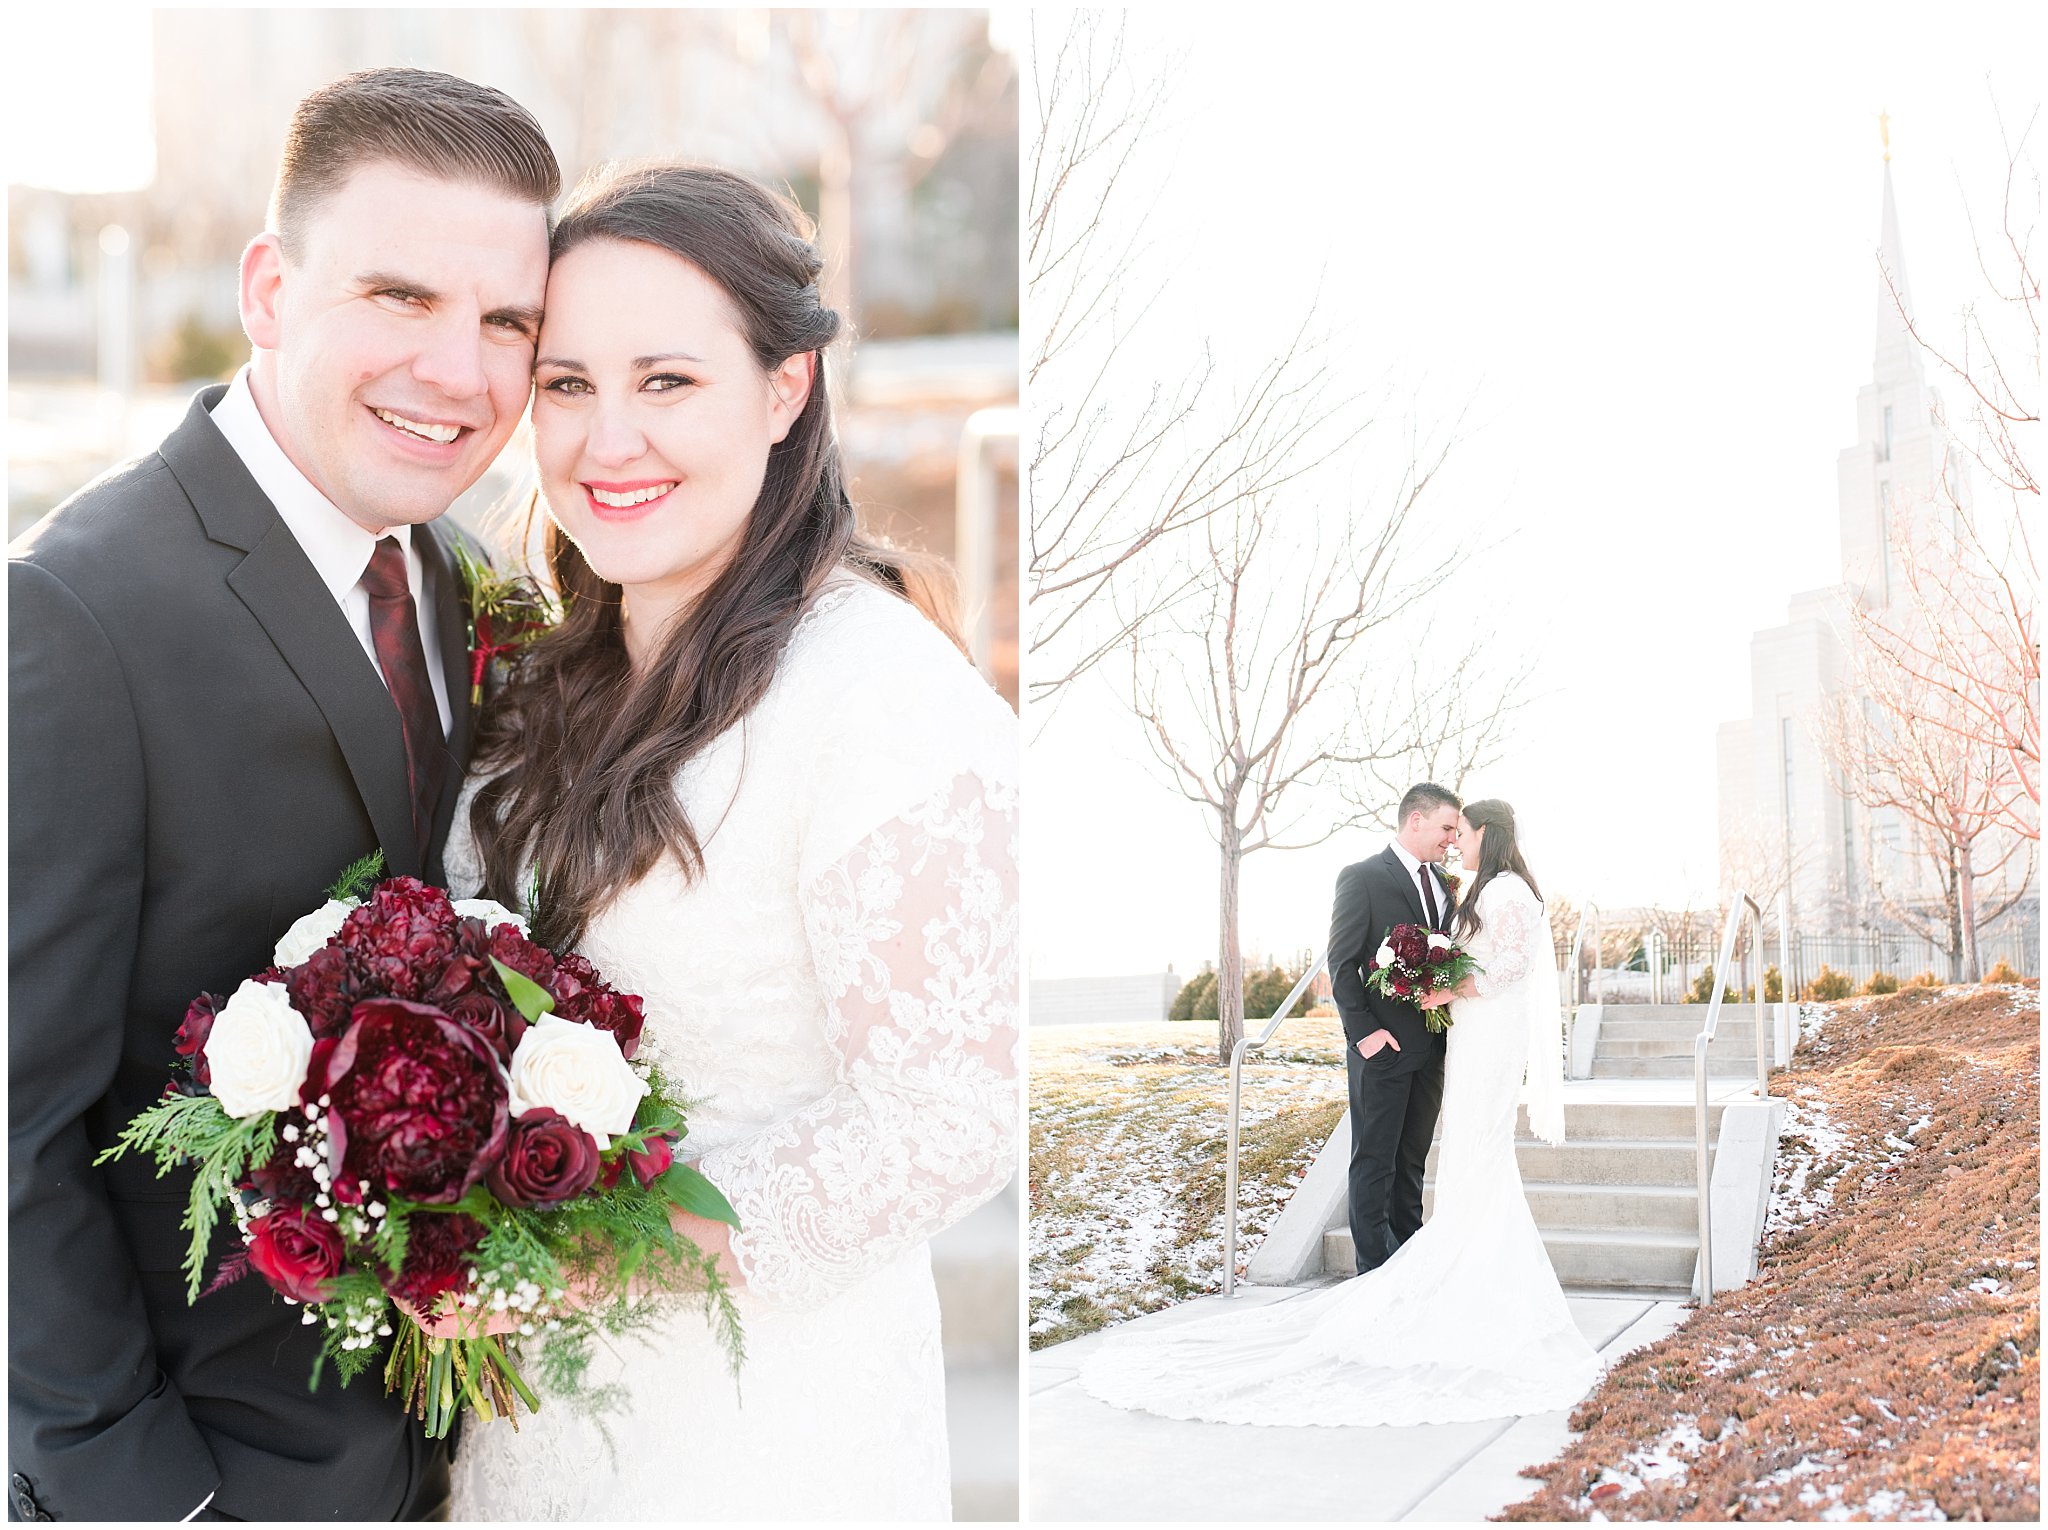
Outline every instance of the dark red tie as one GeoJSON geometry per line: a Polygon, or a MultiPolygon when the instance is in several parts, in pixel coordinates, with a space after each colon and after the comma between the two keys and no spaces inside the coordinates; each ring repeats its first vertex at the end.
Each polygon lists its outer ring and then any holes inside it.
{"type": "Polygon", "coordinates": [[[1419,869],[1425,908],[1430,928],[1435,930],[1440,928],[1440,920],[1433,888],[1434,879],[1430,872],[1428,863],[1424,863],[1419,869]]]}
{"type": "Polygon", "coordinates": [[[405,553],[394,537],[380,538],[361,581],[369,596],[372,637],[378,664],[399,713],[405,744],[413,823],[418,843],[423,852],[430,837],[444,769],[444,738],[421,639],[416,610],[407,579],[405,553]]]}

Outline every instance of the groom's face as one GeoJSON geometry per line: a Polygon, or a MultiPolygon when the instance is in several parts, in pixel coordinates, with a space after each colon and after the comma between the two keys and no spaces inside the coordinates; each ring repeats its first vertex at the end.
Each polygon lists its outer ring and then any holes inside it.
{"type": "Polygon", "coordinates": [[[1418,812],[1411,814],[1403,834],[1404,845],[1419,861],[1441,863],[1449,849],[1457,840],[1460,811],[1445,803],[1431,813],[1418,812]]]}
{"type": "Polygon", "coordinates": [[[256,349],[254,380],[258,405],[282,448],[315,487],[367,530],[432,520],[479,478],[504,445],[525,409],[547,272],[545,209],[493,188],[442,180],[393,163],[373,162],[357,169],[345,184],[313,209],[290,256],[272,233],[260,237],[243,256],[242,315],[256,349]]]}

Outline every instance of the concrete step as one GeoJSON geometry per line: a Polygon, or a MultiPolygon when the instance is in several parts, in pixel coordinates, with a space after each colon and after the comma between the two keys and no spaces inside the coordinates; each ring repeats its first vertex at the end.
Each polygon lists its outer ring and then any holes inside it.
{"type": "MultiPolygon", "coordinates": [[[[1642,1230],[1681,1233],[1696,1230],[1698,1214],[1696,1186],[1646,1185],[1592,1185],[1525,1182],[1524,1191],[1534,1220],[1547,1237],[1553,1231],[1607,1231],[1621,1233],[1642,1230]]],[[[1434,1214],[1434,1181],[1424,1182],[1424,1220],[1434,1214]]]]}
{"type": "MultiPolygon", "coordinates": [[[[1676,1020],[1654,1019],[1602,1020],[1600,1036],[1603,1043],[1610,1038],[1661,1038],[1673,1036],[1692,1038],[1703,1028],[1704,1016],[1703,1010],[1687,1019],[1676,1020]]],[[[1734,1036],[1753,1042],[1755,1027],[1753,1021],[1746,1017],[1738,1019],[1725,1015],[1716,1027],[1715,1041],[1734,1036]]]]}
{"type": "MultiPolygon", "coordinates": [[[[1693,1104],[1649,1101],[1567,1101],[1564,1108],[1567,1143],[1618,1138],[1637,1139],[1662,1138],[1691,1140],[1695,1129],[1693,1104]]],[[[1526,1108],[1518,1108],[1516,1138],[1518,1147],[1536,1142],[1528,1129],[1526,1108]]],[[[1710,1138],[1718,1131],[1724,1103],[1709,1102],[1708,1123],[1710,1138]]],[[[1441,1117],[1432,1144],[1432,1158],[1441,1139],[1442,1123],[1441,1117]]]]}
{"type": "MultiPolygon", "coordinates": [[[[1676,1234],[1635,1232],[1544,1230],[1543,1241],[1561,1285],[1573,1290],[1638,1292],[1679,1297],[1689,1291],[1697,1258],[1697,1238],[1676,1234]]],[[[1323,1244],[1324,1271],[1328,1274],[1347,1274],[1355,1269],[1354,1247],[1348,1227],[1327,1231],[1323,1244]]]]}
{"type": "Polygon", "coordinates": [[[1517,1145],[1517,1163],[1525,1184],[1535,1183],[1584,1186],[1656,1186],[1684,1188],[1696,1185],[1695,1145],[1688,1140],[1613,1138],[1566,1143],[1562,1148],[1536,1142],[1517,1145]]]}
{"type": "MultiPolygon", "coordinates": [[[[1596,1080],[1621,1079],[1690,1079],[1693,1075],[1693,1061],[1689,1055],[1670,1057],[1608,1057],[1595,1054],[1590,1076],[1596,1080]]],[[[1727,1055],[1712,1050],[1707,1060],[1707,1071],[1710,1078],[1754,1077],[1757,1068],[1753,1047],[1749,1051],[1727,1055]]]]}
{"type": "MultiPolygon", "coordinates": [[[[1697,1034],[1672,1034],[1665,1036],[1633,1037],[1611,1037],[1603,1032],[1599,1039],[1594,1061],[1635,1057],[1692,1057],[1697,1034]]],[[[1753,1066],[1757,1044],[1753,1032],[1736,1037],[1717,1034],[1709,1043],[1707,1055],[1710,1061],[1732,1057],[1747,1057],[1753,1066]]]]}
{"type": "MultiPolygon", "coordinates": [[[[1709,1006],[1705,1004],[1682,1004],[1610,1003],[1602,1006],[1601,1012],[1603,1028],[1616,1022],[1657,1021],[1689,1026],[1695,1031],[1703,1025],[1709,1006]]],[[[1718,1029],[1740,1020],[1745,1023],[1754,1023],[1754,1002],[1738,1006],[1724,1002],[1718,1029]]]]}

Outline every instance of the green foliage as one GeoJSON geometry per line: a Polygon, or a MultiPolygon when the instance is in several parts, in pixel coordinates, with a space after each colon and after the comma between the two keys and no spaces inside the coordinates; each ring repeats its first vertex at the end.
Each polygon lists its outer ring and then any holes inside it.
{"type": "Polygon", "coordinates": [[[1170,1007],[1168,1018],[1173,1021],[1216,1021],[1219,1015],[1216,994],[1216,974],[1212,967],[1205,967],[1184,984],[1170,1007]]]}
{"type": "Polygon", "coordinates": [[[1895,975],[1879,970],[1865,983],[1861,990],[1864,995],[1882,995],[1898,992],[1901,985],[1895,975]]]}
{"type": "Polygon", "coordinates": [[[195,1174],[181,1228],[192,1236],[183,1266],[188,1278],[188,1302],[197,1300],[202,1282],[203,1262],[222,1208],[236,1197],[238,1185],[259,1157],[267,1157],[274,1144],[274,1115],[268,1111],[244,1120],[230,1119],[212,1095],[169,1095],[142,1112],[124,1128],[118,1142],[95,1158],[95,1167],[135,1151],[155,1159],[159,1179],[189,1162],[195,1174]]]}
{"type": "MultiPolygon", "coordinates": [[[[1714,968],[1710,964],[1704,968],[1687,993],[1685,1002],[1690,1003],[1706,1004],[1712,1002],[1715,986],[1714,968]]],[[[1741,996],[1732,985],[1726,985],[1723,991],[1724,1002],[1740,1002],[1741,996]]]]}
{"type": "Polygon", "coordinates": [[[380,848],[350,865],[326,894],[331,901],[360,902],[385,875],[385,856],[380,848]]]}
{"type": "Polygon", "coordinates": [[[1765,997],[1766,1002],[1775,1003],[1782,1002],[1784,995],[1784,986],[1782,974],[1774,964],[1766,967],[1764,979],[1765,997]]]}
{"type": "Polygon", "coordinates": [[[1807,984],[1801,995],[1802,999],[1813,1001],[1831,1001],[1849,997],[1855,990],[1854,980],[1849,975],[1836,971],[1824,963],[1815,978],[1807,984]]]}
{"type": "Polygon", "coordinates": [[[553,1012],[554,998],[547,990],[497,959],[493,957],[492,964],[509,997],[528,1024],[536,1023],[542,1015],[553,1012]]]}
{"type": "MultiPolygon", "coordinates": [[[[1300,976],[1300,971],[1275,965],[1247,976],[1244,1012],[1248,1019],[1269,1020],[1300,976]]],[[[1312,1001],[1305,990],[1289,1013],[1295,1017],[1307,1015],[1312,1001]]]]}
{"type": "Polygon", "coordinates": [[[197,311],[187,310],[166,340],[153,350],[151,371],[160,379],[174,383],[226,380],[248,355],[248,341],[238,325],[211,327],[197,311]]]}
{"type": "Polygon", "coordinates": [[[739,1223],[737,1214],[726,1197],[703,1174],[678,1160],[657,1182],[662,1192],[678,1208],[688,1213],[737,1228],[739,1223]]]}

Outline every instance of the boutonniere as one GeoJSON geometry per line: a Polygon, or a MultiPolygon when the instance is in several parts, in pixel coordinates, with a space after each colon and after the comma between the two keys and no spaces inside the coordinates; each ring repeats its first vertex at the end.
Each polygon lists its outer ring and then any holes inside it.
{"type": "Polygon", "coordinates": [[[471,705],[481,704],[484,679],[495,661],[508,660],[557,625],[563,612],[530,575],[500,572],[475,554],[458,538],[453,549],[467,597],[471,705]]]}
{"type": "Polygon", "coordinates": [[[1458,898],[1463,879],[1460,874],[1449,870],[1440,868],[1440,874],[1447,887],[1451,899],[1454,903],[1458,898]]]}

